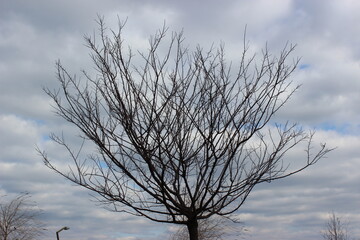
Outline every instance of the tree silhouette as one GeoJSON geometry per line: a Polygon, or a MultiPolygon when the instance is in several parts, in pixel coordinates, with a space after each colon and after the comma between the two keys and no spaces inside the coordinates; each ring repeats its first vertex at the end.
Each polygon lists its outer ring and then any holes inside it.
{"type": "Polygon", "coordinates": [[[79,129],[85,141],[89,140],[96,145],[98,151],[83,158],[61,137],[52,134],[52,139],[68,151],[74,164],[69,172],[58,169],[45,153],[41,152],[46,165],[73,182],[99,194],[99,200],[111,206],[113,210],[145,217],[157,222],[183,224],[187,226],[191,240],[198,240],[198,220],[206,219],[214,215],[229,215],[240,208],[255,185],[293,175],[312,165],[330,151],[323,144],[315,153],[311,153],[313,133],[307,133],[295,124],[275,124],[270,122],[275,113],[283,106],[296,89],[287,79],[296,68],[298,59],[287,65],[287,59],[294,49],[292,45],[286,46],[277,57],[272,57],[267,48],[263,50],[259,64],[254,63],[257,56],[247,57],[248,48],[244,40],[244,49],[240,54],[240,60],[235,71],[226,60],[224,46],[206,51],[199,46],[193,52],[184,47],[183,33],[173,33],[170,39],[166,38],[167,28],[163,28],[150,38],[148,51],[135,53],[125,45],[122,32],[125,24],[119,23],[119,30],[107,32],[103,19],[99,18],[99,37],[84,37],[97,72],[93,77],[84,70],[85,82],[67,72],[61,63],[57,61],[57,77],[61,85],[61,90],[44,89],[54,101],[57,114],[79,129]],[[284,161],[285,153],[299,144],[306,143],[303,166],[288,171],[288,164],[284,161]]]}
{"type": "Polygon", "coordinates": [[[348,235],[347,226],[346,228],[346,223],[342,222],[340,218],[335,215],[337,214],[333,213],[329,216],[329,217],[328,221],[326,225],[326,229],[327,230],[323,231],[322,235],[325,240],[346,240],[350,239],[348,235]]]}
{"type": "Polygon", "coordinates": [[[39,219],[41,211],[35,208],[30,205],[28,200],[29,196],[28,194],[22,194],[8,202],[0,201],[0,239],[5,240],[30,240],[35,239],[42,234],[42,232],[44,229],[44,225],[39,219]]]}

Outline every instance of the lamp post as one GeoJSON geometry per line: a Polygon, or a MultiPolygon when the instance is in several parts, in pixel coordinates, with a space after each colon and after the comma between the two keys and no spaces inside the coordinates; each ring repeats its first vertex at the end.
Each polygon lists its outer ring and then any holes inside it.
{"type": "Polygon", "coordinates": [[[62,228],[56,232],[56,234],[57,240],[59,240],[59,232],[61,232],[63,230],[69,230],[70,228],[65,226],[65,227],[62,228]]]}

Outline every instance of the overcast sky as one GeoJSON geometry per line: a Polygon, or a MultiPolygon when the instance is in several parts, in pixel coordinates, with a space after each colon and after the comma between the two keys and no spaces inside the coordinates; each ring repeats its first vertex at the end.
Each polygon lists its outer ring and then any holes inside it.
{"type": "Polygon", "coordinates": [[[88,192],[63,179],[45,167],[34,147],[38,146],[60,156],[63,149],[50,142],[48,136],[51,132],[62,131],[66,134],[77,134],[67,124],[53,114],[49,97],[42,90],[43,86],[56,88],[55,61],[59,59],[73,74],[92,67],[83,39],[83,34],[92,34],[98,27],[95,22],[97,14],[104,15],[109,27],[116,27],[117,17],[127,21],[125,35],[134,49],[146,47],[148,36],[163,25],[164,21],[174,31],[184,30],[187,44],[191,46],[225,43],[227,53],[233,60],[240,56],[244,31],[247,25],[247,37],[253,49],[260,49],[267,43],[270,50],[276,55],[287,42],[298,44],[293,57],[301,56],[301,62],[292,77],[293,82],[303,85],[300,89],[276,117],[277,121],[298,122],[307,129],[316,129],[316,143],[324,142],[338,148],[314,166],[295,176],[275,182],[258,185],[237,214],[247,230],[243,238],[251,240],[305,239],[310,240],[319,239],[330,212],[334,212],[349,223],[350,235],[360,239],[360,17],[360,1],[356,0],[211,0],[207,1],[193,0],[172,1],[168,0],[150,1],[118,0],[33,0],[29,1],[9,0],[0,0],[0,195],[14,196],[21,192],[29,192],[33,199],[44,212],[42,217],[48,229],[42,239],[55,238],[55,231],[66,225],[71,229],[60,233],[62,239],[79,240],[103,240],[166,239],[173,230],[175,226],[149,222],[142,218],[106,211],[91,198],[88,192]]]}

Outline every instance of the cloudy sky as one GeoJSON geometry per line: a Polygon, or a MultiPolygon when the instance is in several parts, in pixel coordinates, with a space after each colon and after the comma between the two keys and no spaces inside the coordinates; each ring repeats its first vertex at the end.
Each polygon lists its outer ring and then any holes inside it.
{"type": "Polygon", "coordinates": [[[34,0],[30,1],[10,0],[0,0],[0,195],[14,196],[21,192],[29,192],[33,199],[44,212],[42,217],[48,229],[42,239],[55,238],[55,231],[66,225],[71,229],[61,233],[61,238],[73,240],[108,239],[120,240],[149,239],[166,239],[175,228],[169,225],[160,224],[123,214],[108,212],[95,202],[88,192],[63,179],[45,167],[40,157],[35,151],[36,145],[60,157],[63,149],[50,142],[48,136],[51,132],[62,131],[66,134],[76,134],[69,125],[54,115],[49,97],[42,91],[42,87],[56,88],[55,61],[59,59],[73,73],[92,68],[88,49],[84,46],[83,35],[93,33],[98,27],[95,22],[97,14],[104,15],[109,27],[116,27],[117,16],[127,22],[125,36],[134,48],[145,48],[148,36],[163,25],[164,21],[174,31],[184,30],[187,43],[191,46],[198,44],[206,46],[223,42],[230,57],[235,59],[240,56],[244,29],[247,25],[247,38],[254,49],[260,49],[267,43],[270,50],[276,54],[288,42],[299,44],[293,57],[301,56],[301,64],[292,76],[293,82],[303,85],[277,116],[278,121],[289,121],[301,123],[306,129],[317,129],[316,140],[338,148],[314,166],[295,176],[268,184],[263,184],[257,187],[237,214],[246,229],[244,238],[254,240],[302,239],[313,240],[321,238],[321,233],[330,212],[334,212],[347,222],[351,237],[360,238],[360,27],[360,0],[235,0],[209,1],[185,0],[181,1],[163,0],[156,1],[110,0],[97,1],[93,0],[34,0]]]}

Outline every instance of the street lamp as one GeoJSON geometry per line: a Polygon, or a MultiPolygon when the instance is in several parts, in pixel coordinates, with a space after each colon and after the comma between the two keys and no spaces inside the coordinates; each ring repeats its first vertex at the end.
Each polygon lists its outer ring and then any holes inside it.
{"type": "Polygon", "coordinates": [[[69,230],[70,228],[65,226],[65,227],[62,228],[56,232],[56,234],[57,240],[59,240],[59,232],[61,232],[63,230],[69,230]]]}

